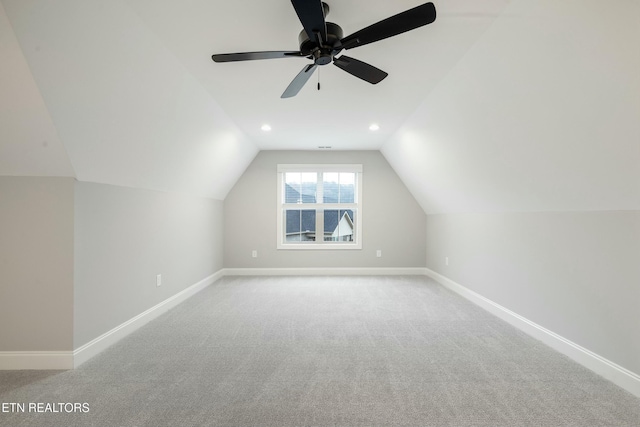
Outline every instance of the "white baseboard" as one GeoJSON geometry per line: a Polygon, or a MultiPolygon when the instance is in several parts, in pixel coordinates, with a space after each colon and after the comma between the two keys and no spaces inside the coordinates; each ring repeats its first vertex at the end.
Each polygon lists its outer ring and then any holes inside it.
{"type": "Polygon", "coordinates": [[[0,352],[0,370],[64,370],[76,368],[115,343],[213,283],[224,276],[238,276],[242,275],[251,276],[260,275],[299,276],[322,275],[425,275],[425,268],[233,268],[222,269],[208,277],[165,300],[151,308],[74,350],[66,352],[36,351],[16,351],[0,352]]]}
{"type": "Polygon", "coordinates": [[[73,369],[74,365],[73,351],[5,351],[0,353],[0,370],[64,370],[73,369]]]}
{"type": "Polygon", "coordinates": [[[80,347],[73,352],[73,367],[76,368],[118,341],[179,304],[224,276],[223,275],[223,269],[211,275],[167,299],[129,320],[80,347]]]}
{"type": "Polygon", "coordinates": [[[406,268],[385,267],[379,268],[360,268],[356,267],[336,268],[326,268],[224,268],[224,276],[257,276],[261,275],[268,276],[349,276],[386,275],[426,275],[425,268],[406,267],[406,268]]]}
{"type": "Polygon", "coordinates": [[[444,286],[563,354],[635,395],[640,397],[640,376],[541,326],[480,295],[442,275],[427,268],[226,268],[219,271],[140,314],[73,351],[10,351],[0,352],[0,370],[27,370],[31,369],[52,370],[63,370],[75,368],[147,323],[179,304],[224,276],[249,276],[264,275],[268,276],[357,275],[427,275],[444,286]]]}
{"type": "Polygon", "coordinates": [[[630,371],[599,355],[525,318],[436,272],[425,268],[425,274],[446,287],[531,336],[541,341],[547,345],[633,394],[640,398],[640,375],[630,371]]]}
{"type": "Polygon", "coordinates": [[[74,369],[115,343],[182,302],[213,283],[223,276],[223,270],[220,270],[138,315],[96,338],[73,351],[63,352],[39,351],[18,351],[0,352],[0,370],[63,370],[74,369]]]}

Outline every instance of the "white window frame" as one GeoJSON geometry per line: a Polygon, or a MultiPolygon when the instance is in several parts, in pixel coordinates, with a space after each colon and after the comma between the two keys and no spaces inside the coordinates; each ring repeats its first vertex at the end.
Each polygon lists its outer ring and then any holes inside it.
{"type": "MultiPolygon", "coordinates": [[[[363,169],[361,164],[277,164],[277,249],[282,250],[355,250],[362,249],[362,181],[363,169]],[[285,172],[314,172],[318,173],[341,172],[356,173],[356,183],[354,203],[310,203],[300,204],[284,203],[284,176],[285,172]],[[324,230],[324,217],[318,213],[328,210],[354,210],[355,238],[353,242],[336,243],[316,237],[316,241],[304,242],[286,242],[284,222],[286,208],[295,208],[299,209],[302,207],[311,210],[316,210],[316,230],[324,230]]],[[[322,182],[319,182],[320,189],[318,193],[322,194],[322,182]]],[[[315,234],[323,237],[323,232],[315,234]]]]}

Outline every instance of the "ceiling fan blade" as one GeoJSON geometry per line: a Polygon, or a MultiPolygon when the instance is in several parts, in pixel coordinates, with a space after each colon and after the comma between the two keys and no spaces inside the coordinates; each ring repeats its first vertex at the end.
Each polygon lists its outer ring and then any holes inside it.
{"type": "Polygon", "coordinates": [[[294,96],[298,94],[301,89],[309,79],[317,67],[317,64],[309,64],[303,68],[301,72],[297,75],[289,85],[280,98],[289,98],[294,96]]]}
{"type": "Polygon", "coordinates": [[[405,11],[371,25],[346,37],[341,40],[341,45],[346,49],[358,47],[403,33],[434,22],[436,18],[436,10],[433,3],[429,2],[405,11]]]}
{"type": "Polygon", "coordinates": [[[225,54],[216,54],[212,55],[213,61],[218,63],[225,62],[255,60],[270,59],[294,57],[304,57],[305,55],[298,51],[264,51],[260,52],[229,53],[225,54]]]}
{"type": "Polygon", "coordinates": [[[388,76],[389,74],[371,65],[350,57],[344,55],[334,59],[334,65],[355,76],[372,84],[376,84],[378,83],[388,76]]]}
{"type": "Polygon", "coordinates": [[[290,0],[310,40],[316,41],[316,34],[320,34],[322,41],[327,41],[327,35],[324,6],[321,0],[290,0]]]}

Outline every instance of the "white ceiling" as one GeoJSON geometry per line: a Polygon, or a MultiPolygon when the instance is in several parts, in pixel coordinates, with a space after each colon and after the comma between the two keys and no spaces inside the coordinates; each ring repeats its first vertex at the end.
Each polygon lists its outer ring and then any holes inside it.
{"type": "MultiPolygon", "coordinates": [[[[215,64],[210,54],[262,50],[296,50],[301,26],[289,0],[0,0],[0,56],[2,60],[0,95],[0,175],[73,176],[84,181],[193,194],[222,200],[259,150],[310,149],[330,145],[335,150],[380,149],[427,213],[478,211],[633,209],[640,207],[640,118],[640,5],[637,1],[555,0],[436,0],[437,20],[432,24],[346,53],[389,72],[389,78],[373,86],[332,66],[320,67],[321,91],[315,89],[315,76],[294,99],[280,99],[283,90],[308,61],[298,58],[215,64]],[[378,133],[367,130],[372,121],[381,125],[378,133]],[[259,130],[264,122],[272,125],[269,134],[259,130]]],[[[332,0],[328,20],[339,24],[347,34],[422,3],[418,0],[332,0]]]]}
{"type": "MultiPolygon", "coordinates": [[[[315,90],[315,76],[296,98],[280,100],[282,91],[309,60],[300,58],[217,64],[210,59],[213,53],[265,50],[296,50],[301,26],[289,0],[185,0],[177,1],[135,0],[1,0],[2,58],[9,58],[9,79],[2,78],[0,108],[11,113],[2,115],[2,175],[74,175],[80,180],[197,194],[221,199],[259,149],[316,149],[320,144],[338,149],[379,149],[498,16],[508,0],[450,0],[436,3],[438,18],[433,24],[390,39],[349,51],[349,55],[388,71],[389,77],[378,85],[370,85],[332,66],[320,67],[322,91],[315,90]],[[367,129],[373,121],[381,126],[375,134],[367,129]],[[266,122],[274,129],[268,134],[259,129],[266,122]]],[[[346,0],[332,2],[328,20],[340,24],[347,35],[384,18],[421,4],[420,0],[385,1],[346,0]]]]}
{"type": "MultiPolygon", "coordinates": [[[[503,9],[509,0],[450,0],[436,3],[438,16],[435,23],[389,39],[348,51],[348,55],[369,63],[388,72],[390,76],[378,85],[366,83],[331,65],[319,68],[321,91],[316,88],[318,74],[314,75],[296,98],[282,100],[280,96],[290,82],[310,60],[298,58],[217,64],[210,61],[210,54],[268,50],[298,50],[298,35],[302,28],[289,0],[238,0],[231,2],[196,0],[185,2],[163,2],[161,7],[156,0],[128,0],[129,4],[163,44],[204,87],[260,149],[311,149],[327,145],[337,149],[378,149],[465,53],[503,9]],[[266,135],[260,130],[262,123],[269,123],[274,130],[266,135]],[[375,134],[371,134],[368,129],[374,121],[382,128],[375,134]]],[[[346,36],[373,23],[423,3],[419,0],[384,1],[380,0],[328,0],[331,10],[326,20],[340,24],[346,36]]]]}

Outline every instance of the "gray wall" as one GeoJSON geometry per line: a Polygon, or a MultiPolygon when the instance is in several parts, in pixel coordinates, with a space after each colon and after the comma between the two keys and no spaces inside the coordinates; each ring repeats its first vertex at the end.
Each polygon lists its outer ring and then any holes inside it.
{"type": "Polygon", "coordinates": [[[73,232],[74,178],[0,177],[0,351],[69,351],[73,349],[73,265],[74,261],[73,232]]]}
{"type": "Polygon", "coordinates": [[[176,194],[91,183],[77,182],[75,189],[75,236],[74,343],[77,348],[221,269],[223,264],[222,230],[223,226],[223,206],[222,201],[176,194]],[[156,274],[162,274],[162,287],[156,287],[156,274]]]}
{"type": "Polygon", "coordinates": [[[383,153],[427,213],[427,266],[433,270],[572,341],[635,372],[640,374],[640,228],[638,216],[640,209],[640,107],[639,2],[596,2],[512,0],[484,33],[382,148],[383,153]],[[545,24],[541,26],[537,16],[545,16],[545,24]],[[444,266],[444,257],[450,257],[450,266],[444,266]]]}
{"type": "Polygon", "coordinates": [[[261,151],[230,192],[225,200],[225,243],[224,256],[225,268],[249,268],[342,267],[424,267],[426,246],[423,238],[426,218],[423,211],[381,154],[377,151],[261,151]],[[362,250],[276,250],[277,176],[278,163],[288,164],[325,163],[355,163],[363,165],[363,234],[362,250]],[[258,250],[258,258],[251,258],[251,250],[258,250]],[[377,249],[382,249],[382,258],[376,258],[377,249]]]}
{"type": "Polygon", "coordinates": [[[427,267],[570,340],[636,373],[640,373],[640,266],[640,211],[591,211],[593,212],[469,214],[428,215],[427,220],[427,267]],[[449,265],[445,266],[445,257],[449,257],[449,265]]]}

